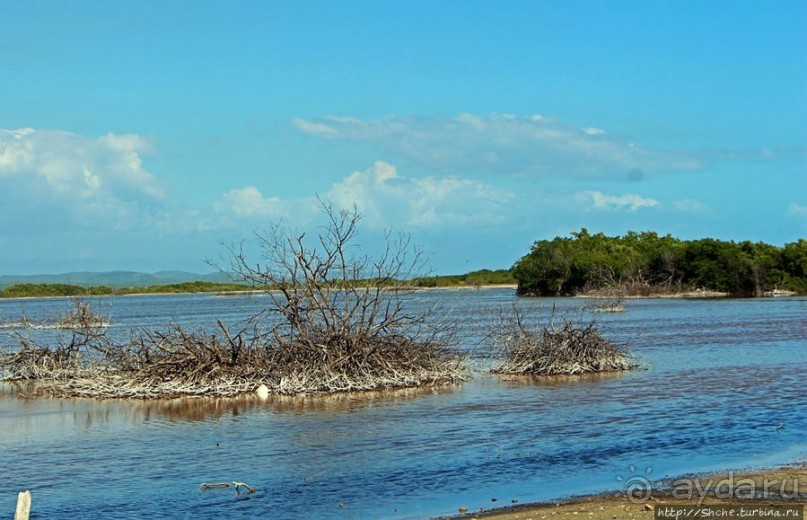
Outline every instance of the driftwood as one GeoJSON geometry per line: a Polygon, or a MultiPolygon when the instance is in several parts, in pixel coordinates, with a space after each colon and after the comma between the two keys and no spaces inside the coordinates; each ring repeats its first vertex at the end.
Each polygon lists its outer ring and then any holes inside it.
{"type": "Polygon", "coordinates": [[[31,504],[31,495],[30,491],[25,491],[18,494],[18,499],[15,513],[14,520],[28,520],[30,512],[31,504]]]}
{"type": "Polygon", "coordinates": [[[592,312],[605,313],[617,313],[625,311],[624,299],[621,297],[604,297],[589,307],[592,312]]]}
{"type": "Polygon", "coordinates": [[[217,489],[226,488],[235,488],[236,492],[240,493],[241,488],[245,489],[249,494],[254,493],[258,490],[243,482],[234,481],[232,482],[223,482],[207,483],[203,483],[199,486],[201,490],[217,489]]]}

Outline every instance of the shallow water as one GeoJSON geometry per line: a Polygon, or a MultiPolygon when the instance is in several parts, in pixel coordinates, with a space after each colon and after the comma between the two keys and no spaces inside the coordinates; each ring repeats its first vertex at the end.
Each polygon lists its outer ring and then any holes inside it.
{"type": "MultiPolygon", "coordinates": [[[[13,511],[17,490],[30,489],[33,495],[33,518],[418,518],[455,512],[460,507],[478,509],[602,490],[618,490],[637,473],[650,479],[696,471],[759,466],[802,460],[807,456],[807,392],[803,372],[807,356],[807,300],[798,298],[740,300],[630,300],[625,313],[595,315],[606,336],[631,343],[633,352],[650,364],[648,370],[615,376],[543,379],[497,378],[478,374],[469,382],[458,386],[313,398],[145,401],[25,400],[8,385],[0,394],[0,513],[13,511]],[[200,482],[245,481],[260,491],[240,496],[230,489],[199,491],[200,482]]],[[[123,297],[100,303],[121,335],[132,325],[159,325],[172,321],[205,327],[219,318],[233,324],[261,307],[261,298],[183,295],[123,297]]],[[[473,351],[476,365],[483,366],[491,315],[515,301],[511,289],[475,291],[433,291],[419,295],[419,306],[435,303],[464,325],[463,347],[473,351]]],[[[0,301],[0,322],[13,323],[24,315],[33,321],[67,312],[70,301],[56,299],[0,301]]],[[[580,299],[518,300],[542,317],[554,312],[591,317],[579,307],[590,303],[580,299]]],[[[0,341],[10,345],[12,329],[2,329],[0,341]]]]}

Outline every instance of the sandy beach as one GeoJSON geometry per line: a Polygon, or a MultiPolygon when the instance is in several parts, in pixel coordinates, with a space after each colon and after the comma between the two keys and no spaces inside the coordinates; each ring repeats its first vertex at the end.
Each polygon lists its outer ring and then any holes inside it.
{"type": "MultiPolygon", "coordinates": [[[[454,518],[513,520],[535,520],[565,518],[586,518],[594,520],[651,519],[656,517],[656,509],[669,507],[668,511],[674,515],[673,506],[686,506],[687,510],[704,506],[724,505],[758,507],[765,509],[781,506],[804,505],[807,500],[807,462],[754,472],[728,471],[706,474],[690,475],[653,483],[647,490],[641,489],[632,497],[623,489],[605,493],[536,504],[517,504],[496,508],[496,503],[492,503],[492,509],[474,512],[462,512],[454,518]]],[[[803,516],[790,516],[790,518],[803,518],[803,516]]],[[[685,511],[679,518],[687,517],[685,511]]]]}

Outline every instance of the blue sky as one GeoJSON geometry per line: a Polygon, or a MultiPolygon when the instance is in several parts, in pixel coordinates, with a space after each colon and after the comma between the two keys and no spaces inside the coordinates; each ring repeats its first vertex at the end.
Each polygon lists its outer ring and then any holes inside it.
{"type": "Polygon", "coordinates": [[[620,235],[628,230],[652,230],[687,238],[710,237],[784,244],[807,236],[807,5],[804,1],[429,1],[341,2],[198,1],[61,1],[3,2],[0,35],[0,274],[52,273],[79,270],[210,270],[203,260],[221,254],[220,242],[235,242],[279,219],[306,230],[318,224],[316,194],[342,207],[356,203],[365,216],[361,244],[371,251],[386,227],[407,231],[430,255],[435,273],[509,267],[534,242],[581,228],[620,235]]]}

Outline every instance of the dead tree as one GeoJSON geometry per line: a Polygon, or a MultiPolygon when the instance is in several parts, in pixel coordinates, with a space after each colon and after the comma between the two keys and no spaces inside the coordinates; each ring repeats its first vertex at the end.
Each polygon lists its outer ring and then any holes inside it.
{"type": "Polygon", "coordinates": [[[384,246],[377,259],[356,252],[353,246],[361,216],[356,210],[338,210],[323,202],[323,212],[326,222],[312,239],[281,224],[273,226],[265,233],[256,233],[255,237],[262,254],[262,263],[251,263],[241,246],[228,248],[231,257],[228,271],[239,281],[266,292],[271,302],[266,316],[271,332],[270,347],[280,392],[292,392],[296,389],[340,390],[419,385],[425,382],[454,380],[463,377],[459,359],[452,344],[452,329],[448,324],[434,322],[432,308],[416,311],[410,303],[414,289],[408,281],[423,274],[425,259],[405,235],[385,234],[384,246]]]}
{"type": "Polygon", "coordinates": [[[355,237],[360,215],[354,211],[338,211],[324,204],[325,224],[311,245],[304,234],[294,234],[280,224],[255,237],[264,255],[263,263],[251,264],[241,248],[231,248],[231,274],[268,294],[268,309],[251,318],[240,331],[234,332],[218,320],[219,333],[188,331],[176,324],[167,330],[134,329],[128,342],[114,343],[107,337],[103,322],[89,312],[89,307],[78,305],[76,312],[58,323],[71,333],[68,340],[54,346],[21,337],[21,350],[0,356],[0,379],[32,383],[35,392],[64,396],[157,398],[183,396],[233,396],[264,387],[275,393],[326,392],[416,386],[461,380],[466,375],[454,345],[451,326],[433,319],[431,307],[419,311],[409,302],[413,290],[407,281],[423,266],[423,259],[404,236],[386,235],[384,252],[376,259],[354,253],[350,243],[355,237]]]}

